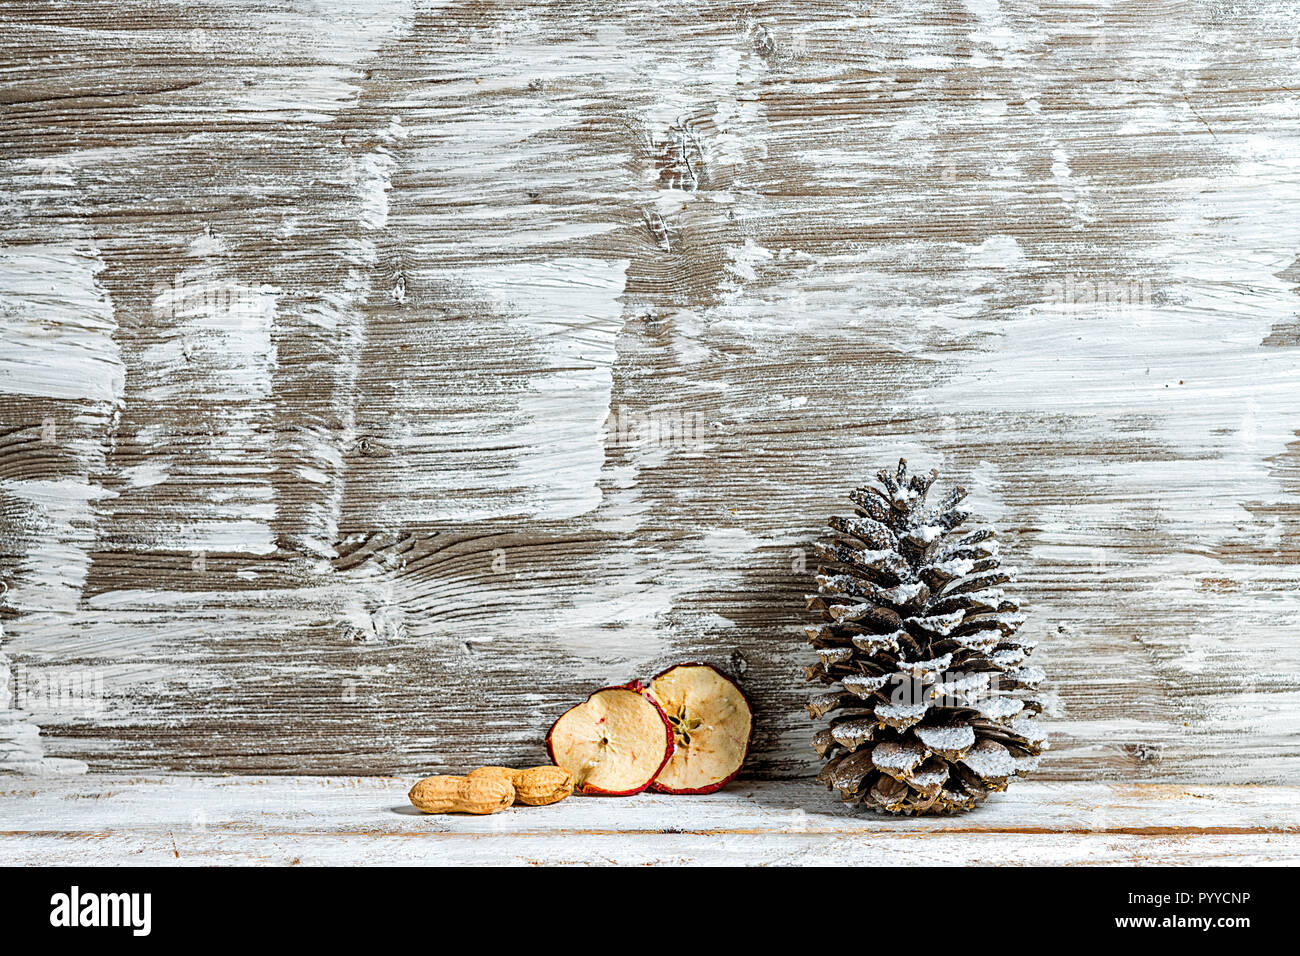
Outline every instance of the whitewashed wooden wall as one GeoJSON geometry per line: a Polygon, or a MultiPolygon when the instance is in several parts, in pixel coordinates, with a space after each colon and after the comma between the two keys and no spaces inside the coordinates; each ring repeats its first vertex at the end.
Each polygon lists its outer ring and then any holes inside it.
{"type": "Polygon", "coordinates": [[[1298,782],[1300,770],[1300,4],[1293,2],[674,2],[110,2],[0,6],[0,580],[4,581],[0,763],[13,768],[396,774],[539,757],[548,722],[587,690],[688,657],[734,668],[759,707],[753,776],[791,776],[813,769],[800,669],[804,550],[850,487],[900,455],[971,485],[975,506],[1002,528],[1052,681],[1052,749],[1042,778],[1298,782]],[[41,695],[60,676],[86,681],[71,705],[41,695]],[[686,425],[668,441],[644,423],[686,425]]]}

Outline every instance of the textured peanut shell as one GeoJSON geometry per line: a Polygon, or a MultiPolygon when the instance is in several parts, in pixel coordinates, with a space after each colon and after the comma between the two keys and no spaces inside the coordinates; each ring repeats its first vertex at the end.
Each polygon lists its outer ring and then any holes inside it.
{"type": "Polygon", "coordinates": [[[456,813],[487,814],[511,807],[515,797],[514,787],[509,781],[489,776],[471,777],[447,776],[431,776],[418,781],[409,792],[409,799],[416,808],[427,813],[456,813]]]}
{"type": "Polygon", "coordinates": [[[575,781],[572,772],[557,766],[538,766],[516,772],[514,779],[516,798],[518,802],[534,806],[548,805],[561,801],[572,794],[575,781]]]}
{"type": "Polygon", "coordinates": [[[512,768],[500,766],[485,766],[471,771],[467,776],[471,778],[481,778],[485,777],[499,779],[509,782],[513,787],[515,776],[519,771],[512,768]]]}
{"type": "Polygon", "coordinates": [[[572,794],[574,787],[574,777],[568,770],[554,765],[546,765],[518,770],[505,767],[491,766],[479,768],[468,774],[472,778],[480,777],[507,780],[514,786],[516,802],[534,806],[541,806],[556,803],[572,794]]]}

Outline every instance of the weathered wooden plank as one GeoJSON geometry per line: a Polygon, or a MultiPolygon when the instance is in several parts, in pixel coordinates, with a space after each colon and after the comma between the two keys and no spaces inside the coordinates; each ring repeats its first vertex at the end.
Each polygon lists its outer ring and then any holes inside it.
{"type": "Polygon", "coordinates": [[[0,560],[5,622],[0,763],[24,769],[67,758],[101,768],[366,773],[538,759],[548,721],[587,690],[688,657],[731,663],[760,709],[752,773],[788,777],[812,768],[798,672],[808,543],[851,485],[899,453],[972,485],[974,505],[1001,526],[1054,684],[1046,778],[1295,782],[1300,759],[1300,604],[1297,277],[1300,115],[1293,3],[1026,4],[702,3],[432,4],[5,4],[0,246],[0,560]],[[66,675],[96,689],[78,702],[41,702],[42,679],[66,675]]]}
{"type": "Polygon", "coordinates": [[[547,808],[516,808],[486,817],[420,815],[405,802],[408,781],[378,778],[205,778],[105,777],[97,775],[56,781],[45,777],[1,791],[0,859],[13,863],[190,865],[218,863],[315,864],[366,861],[370,863],[706,863],[824,865],[999,863],[1034,865],[1086,862],[1137,865],[1168,863],[1236,864],[1293,863],[1300,859],[1300,825],[1294,788],[1025,783],[970,814],[936,818],[902,819],[849,811],[811,782],[756,782],[695,799],[646,794],[631,798],[574,798],[547,808]]]}
{"type": "Polygon", "coordinates": [[[0,836],[7,865],[55,865],[210,866],[215,865],[320,866],[356,864],[404,866],[525,865],[919,866],[1001,865],[1230,866],[1296,865],[1300,855],[1276,839],[1257,836],[1154,837],[1063,834],[1059,836],[1010,838],[1003,834],[958,834],[907,840],[869,835],[847,841],[796,833],[779,836],[744,834],[721,837],[691,833],[635,837],[614,833],[574,834],[555,839],[542,838],[487,840],[428,833],[413,835],[279,833],[266,837],[215,833],[208,837],[161,831],[136,837],[117,834],[58,835],[41,833],[16,841],[0,836]]]}

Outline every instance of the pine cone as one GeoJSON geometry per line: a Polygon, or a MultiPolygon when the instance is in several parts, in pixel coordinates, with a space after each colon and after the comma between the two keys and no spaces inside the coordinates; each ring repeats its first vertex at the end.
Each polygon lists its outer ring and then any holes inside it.
{"type": "Polygon", "coordinates": [[[959,486],[928,509],[924,502],[937,473],[908,476],[905,459],[896,468],[878,472],[880,488],[866,486],[851,492],[857,516],[830,518],[831,539],[814,547],[827,565],[817,568],[818,594],[809,596],[808,609],[820,612],[821,623],[806,629],[820,662],[805,669],[807,679],[833,688],[808,702],[809,715],[815,720],[831,714],[830,725],[813,736],[814,750],[829,760],[817,778],[847,801],[895,813],[936,813],[970,809],[992,792],[1004,790],[1012,776],[1032,770],[1045,743],[1030,716],[1041,712],[1041,704],[1025,695],[1044,679],[1042,672],[1024,663],[1034,643],[1016,635],[1023,619],[1017,602],[1005,598],[1000,586],[1011,580],[1014,570],[1001,568],[991,528],[954,533],[970,515],[955,508],[967,493],[959,486]]]}

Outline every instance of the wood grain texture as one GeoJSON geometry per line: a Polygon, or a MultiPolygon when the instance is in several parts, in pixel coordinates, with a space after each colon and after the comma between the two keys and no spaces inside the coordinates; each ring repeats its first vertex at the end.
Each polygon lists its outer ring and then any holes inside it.
{"type": "Polygon", "coordinates": [[[901,454],[971,486],[973,507],[1000,526],[1052,684],[1046,780],[1300,782],[1300,318],[1300,4],[1081,2],[488,3],[327,2],[5,4],[0,11],[0,580],[4,581],[0,764],[9,769],[372,774],[539,760],[548,722],[591,689],[689,657],[735,670],[758,709],[751,775],[786,778],[811,771],[799,610],[813,572],[806,547],[851,486],[901,454]],[[79,689],[70,703],[43,693],[64,677],[79,689]]]}
{"type": "Polygon", "coordinates": [[[518,807],[488,816],[420,815],[405,799],[410,781],[382,778],[182,778],[95,775],[78,778],[36,778],[0,792],[0,859],[12,864],[139,865],[178,866],[247,863],[268,865],[389,864],[401,865],[656,864],[801,865],[1104,864],[1139,866],[1162,864],[1243,865],[1300,863],[1300,827],[1296,788],[1026,783],[973,813],[952,817],[890,818],[829,804],[820,788],[808,781],[757,781],[691,799],[648,793],[629,798],[572,798],[548,807],[518,807]]]}

